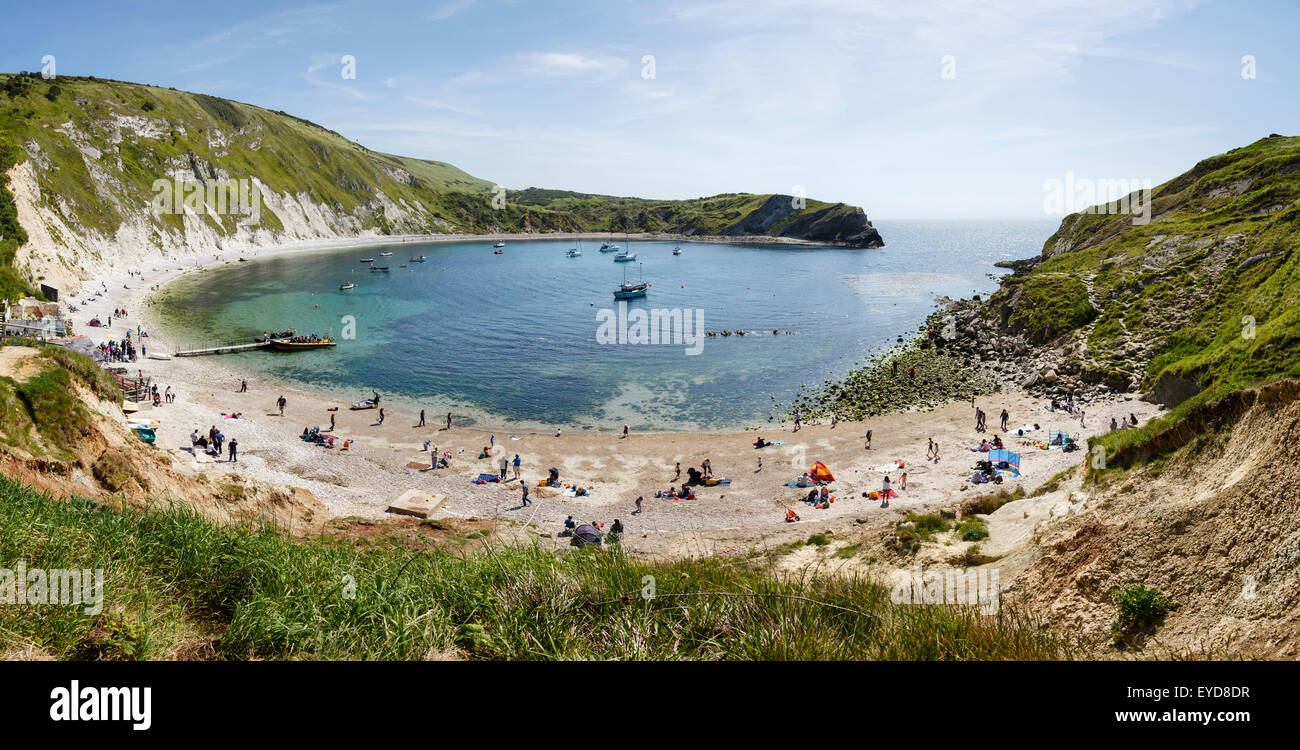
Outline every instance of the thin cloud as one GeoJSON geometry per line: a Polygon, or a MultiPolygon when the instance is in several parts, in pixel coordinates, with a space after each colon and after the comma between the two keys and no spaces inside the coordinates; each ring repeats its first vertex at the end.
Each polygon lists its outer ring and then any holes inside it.
{"type": "Polygon", "coordinates": [[[426,22],[436,22],[448,19],[475,4],[475,0],[450,0],[452,1],[443,3],[436,8],[425,17],[426,22]]]}

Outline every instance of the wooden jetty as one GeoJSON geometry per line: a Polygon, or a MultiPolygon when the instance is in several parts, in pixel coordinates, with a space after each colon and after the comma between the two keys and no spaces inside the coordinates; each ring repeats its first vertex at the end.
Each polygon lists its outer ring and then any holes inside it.
{"type": "Polygon", "coordinates": [[[257,341],[257,342],[238,344],[231,344],[206,348],[178,351],[174,352],[175,357],[185,357],[222,354],[270,348],[272,343],[268,341],[257,341]]]}

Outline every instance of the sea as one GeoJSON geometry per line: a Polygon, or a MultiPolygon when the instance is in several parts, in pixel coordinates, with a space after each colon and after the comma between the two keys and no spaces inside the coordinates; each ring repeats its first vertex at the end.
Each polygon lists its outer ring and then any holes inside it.
{"type": "Polygon", "coordinates": [[[285,330],[336,337],[337,347],[305,352],[254,351],[224,356],[223,363],[247,374],[309,387],[344,405],[379,391],[393,406],[427,410],[433,423],[454,411],[458,424],[528,431],[562,429],[729,430],[766,425],[801,387],[836,378],[914,332],[940,299],[990,294],[1005,271],[993,263],[1037,255],[1057,224],[1056,220],[877,220],[886,247],[875,249],[677,241],[606,240],[637,255],[635,261],[619,262],[596,241],[549,238],[508,242],[498,255],[491,241],[377,243],[372,247],[324,250],[228,264],[187,275],[168,286],[160,300],[165,340],[189,349],[285,330]],[[626,280],[651,284],[645,297],[618,304],[611,292],[626,280]]]}

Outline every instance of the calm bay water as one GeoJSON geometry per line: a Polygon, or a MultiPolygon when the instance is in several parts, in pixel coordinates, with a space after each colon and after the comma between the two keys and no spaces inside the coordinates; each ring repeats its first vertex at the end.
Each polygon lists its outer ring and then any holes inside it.
{"type": "Polygon", "coordinates": [[[799,387],[848,370],[871,351],[913,331],[933,308],[936,296],[965,297],[995,289],[993,262],[1036,255],[1056,226],[1053,220],[1025,221],[895,221],[876,224],[889,246],[876,250],[632,241],[639,263],[616,263],[593,242],[582,242],[583,257],[565,258],[573,240],[511,241],[499,256],[488,242],[414,243],[300,254],[227,265],[187,277],[169,286],[161,306],[170,340],[217,343],[290,327],[305,333],[342,333],[349,315],[355,320],[356,336],[331,350],[294,353],[254,352],[227,356],[223,364],[313,386],[356,401],[376,389],[395,402],[429,410],[431,423],[449,409],[483,424],[541,428],[630,425],[663,429],[726,428],[765,423],[775,402],[786,402],[799,387]],[[706,338],[699,355],[687,355],[687,345],[614,345],[597,342],[597,310],[615,308],[611,292],[625,272],[653,283],[647,298],[630,302],[630,308],[701,311],[705,331],[750,330],[757,335],[706,338]],[[388,274],[369,272],[361,257],[393,268],[388,274]],[[428,262],[399,267],[423,253],[428,262]],[[339,284],[350,281],[358,288],[339,292],[339,284]],[[795,331],[794,335],[772,335],[772,329],[795,331]]]}

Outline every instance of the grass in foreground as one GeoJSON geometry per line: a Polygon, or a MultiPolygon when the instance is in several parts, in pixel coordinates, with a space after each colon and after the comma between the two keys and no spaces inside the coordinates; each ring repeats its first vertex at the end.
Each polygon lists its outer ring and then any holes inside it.
{"type": "Polygon", "coordinates": [[[273,530],[217,526],[187,511],[117,512],[87,501],[60,502],[0,476],[0,566],[12,569],[22,559],[28,568],[104,568],[105,598],[102,614],[86,615],[82,607],[0,604],[0,654],[46,653],[61,659],[261,658],[270,659],[421,659],[451,656],[480,659],[1068,659],[1069,647],[1008,604],[992,617],[967,608],[891,604],[888,587],[857,579],[778,579],[737,559],[645,562],[605,548],[555,553],[537,547],[483,548],[470,554],[395,546],[360,548],[331,540],[294,541],[273,530]]]}

